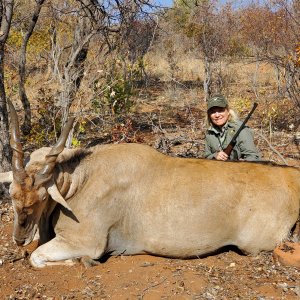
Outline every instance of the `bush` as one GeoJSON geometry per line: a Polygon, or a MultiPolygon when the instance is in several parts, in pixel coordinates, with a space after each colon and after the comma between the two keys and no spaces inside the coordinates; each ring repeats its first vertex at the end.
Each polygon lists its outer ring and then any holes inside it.
{"type": "Polygon", "coordinates": [[[135,65],[128,66],[124,61],[120,60],[115,60],[112,62],[110,62],[106,72],[103,76],[99,78],[94,81],[93,86],[94,96],[92,100],[92,105],[95,110],[108,110],[110,114],[116,115],[125,113],[125,114],[129,112],[134,103],[133,102],[132,97],[135,93],[134,84],[135,81],[139,81],[141,77],[141,73],[140,69],[142,66],[140,62],[135,65]]]}

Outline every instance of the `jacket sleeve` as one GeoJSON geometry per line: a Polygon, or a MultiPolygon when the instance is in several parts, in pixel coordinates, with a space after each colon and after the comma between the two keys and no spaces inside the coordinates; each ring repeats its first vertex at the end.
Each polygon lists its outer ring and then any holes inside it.
{"type": "Polygon", "coordinates": [[[258,151],[254,143],[252,131],[247,127],[245,127],[241,132],[238,138],[238,142],[241,153],[242,159],[244,159],[248,161],[256,161],[261,159],[260,153],[258,151]]]}
{"type": "Polygon", "coordinates": [[[216,152],[212,152],[212,148],[210,144],[210,140],[208,136],[209,135],[206,135],[205,140],[205,148],[204,157],[207,159],[214,159],[216,156],[216,152]]]}

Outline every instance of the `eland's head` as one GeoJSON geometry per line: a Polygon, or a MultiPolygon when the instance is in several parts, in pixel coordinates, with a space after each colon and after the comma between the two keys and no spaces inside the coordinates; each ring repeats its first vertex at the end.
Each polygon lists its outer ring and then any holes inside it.
{"type": "Polygon", "coordinates": [[[19,124],[16,112],[12,103],[8,100],[11,122],[11,127],[10,131],[11,135],[10,144],[13,151],[12,163],[12,179],[10,187],[10,193],[12,200],[14,211],[14,223],[13,238],[18,245],[25,245],[31,242],[36,232],[40,218],[50,196],[54,200],[70,210],[68,205],[59,192],[54,181],[53,174],[58,155],[63,151],[66,140],[73,124],[74,118],[70,119],[64,128],[55,146],[48,152],[43,161],[29,163],[35,165],[34,169],[24,165],[24,154],[20,140],[20,135],[19,124]]]}

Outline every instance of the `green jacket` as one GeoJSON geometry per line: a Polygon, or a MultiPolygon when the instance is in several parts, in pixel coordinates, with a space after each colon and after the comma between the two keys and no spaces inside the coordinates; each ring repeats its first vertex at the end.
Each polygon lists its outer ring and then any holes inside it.
{"type": "MultiPolygon", "coordinates": [[[[214,159],[216,155],[216,153],[226,148],[229,143],[237,130],[241,126],[242,122],[238,121],[231,121],[233,122],[228,122],[223,126],[222,131],[219,128],[212,126],[209,127],[206,133],[205,154],[205,158],[214,159]]],[[[241,159],[249,161],[256,161],[261,159],[260,155],[254,143],[252,131],[246,126],[240,133],[237,139],[236,144],[230,156],[230,160],[237,160],[241,159]]]]}

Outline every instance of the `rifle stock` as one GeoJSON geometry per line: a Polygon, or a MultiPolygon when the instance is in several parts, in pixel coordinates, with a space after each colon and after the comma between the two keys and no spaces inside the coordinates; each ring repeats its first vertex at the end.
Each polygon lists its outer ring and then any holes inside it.
{"type": "Polygon", "coordinates": [[[232,144],[234,143],[229,143],[228,146],[222,151],[225,152],[228,156],[229,158],[230,156],[232,151],[236,143],[232,144]]]}
{"type": "Polygon", "coordinates": [[[232,151],[236,143],[237,138],[240,133],[245,126],[248,121],[256,108],[259,105],[256,103],[255,102],[251,110],[245,119],[242,124],[237,131],[231,140],[228,145],[223,151],[224,152],[230,157],[232,151]]]}

